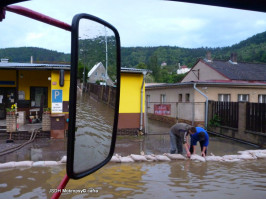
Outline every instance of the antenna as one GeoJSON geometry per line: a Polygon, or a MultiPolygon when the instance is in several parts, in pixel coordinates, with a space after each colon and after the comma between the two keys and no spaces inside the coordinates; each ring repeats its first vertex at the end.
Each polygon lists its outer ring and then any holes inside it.
{"type": "Polygon", "coordinates": [[[107,77],[108,73],[107,75],[108,63],[108,54],[107,41],[107,34],[106,27],[104,27],[105,29],[105,37],[106,51],[106,69],[105,80],[107,85],[107,77]]]}

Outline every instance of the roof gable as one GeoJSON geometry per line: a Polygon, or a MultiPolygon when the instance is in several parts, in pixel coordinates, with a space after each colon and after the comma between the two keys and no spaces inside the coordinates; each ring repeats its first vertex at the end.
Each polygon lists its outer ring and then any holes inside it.
{"type": "Polygon", "coordinates": [[[211,67],[201,60],[198,60],[198,61],[183,79],[181,82],[201,81],[218,80],[231,80],[223,74],[211,67]]]}
{"type": "Polygon", "coordinates": [[[96,64],[95,64],[92,69],[88,72],[88,77],[89,77],[98,69],[96,68],[103,67],[105,70],[105,68],[101,62],[100,62],[96,64]]]}

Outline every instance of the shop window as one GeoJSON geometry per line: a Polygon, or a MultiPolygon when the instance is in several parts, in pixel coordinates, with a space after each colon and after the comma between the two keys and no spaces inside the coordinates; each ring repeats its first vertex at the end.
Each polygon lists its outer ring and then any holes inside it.
{"type": "Polygon", "coordinates": [[[41,104],[43,107],[47,107],[48,105],[48,88],[46,87],[30,87],[30,93],[31,107],[41,107],[41,104]]]}

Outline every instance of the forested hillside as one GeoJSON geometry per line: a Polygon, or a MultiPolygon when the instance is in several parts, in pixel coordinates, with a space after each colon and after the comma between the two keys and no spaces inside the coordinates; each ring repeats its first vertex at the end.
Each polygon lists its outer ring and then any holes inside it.
{"type": "MultiPolygon", "coordinates": [[[[189,67],[193,66],[199,58],[204,58],[207,51],[210,51],[213,59],[225,60],[229,60],[231,52],[236,52],[238,56],[238,62],[259,62],[266,63],[266,31],[255,35],[237,44],[227,47],[210,48],[206,47],[192,49],[188,48],[173,47],[169,46],[149,47],[122,47],[121,54],[122,52],[122,67],[146,68],[153,71],[153,75],[148,77],[148,82],[179,82],[183,77],[175,74],[179,63],[182,65],[186,65],[189,67]],[[161,63],[167,62],[167,66],[161,67],[161,63]]],[[[40,48],[30,47],[21,47],[19,48],[12,48],[0,49],[0,58],[8,58],[13,62],[29,62],[32,55],[34,57],[34,61],[45,62],[70,62],[70,55],[40,48]]],[[[97,58],[88,57],[86,60],[96,62],[97,58]]],[[[94,45],[92,40],[89,45],[96,48],[97,44],[94,45]]],[[[93,62],[87,70],[93,67],[93,62]]]]}
{"type": "Polygon", "coordinates": [[[16,48],[10,48],[0,49],[0,58],[8,58],[10,62],[30,62],[31,58],[32,55],[33,57],[34,62],[42,62],[59,63],[57,62],[64,63],[69,63],[70,61],[70,54],[61,53],[56,51],[49,50],[41,48],[33,47],[20,47],[16,48]]]}
{"type": "Polygon", "coordinates": [[[253,36],[239,43],[229,47],[215,48],[197,48],[193,49],[176,47],[165,46],[155,47],[130,47],[122,49],[122,62],[123,66],[134,67],[140,63],[144,63],[148,64],[149,60],[151,56],[156,55],[159,63],[165,62],[169,65],[176,65],[177,63],[181,63],[181,65],[186,65],[192,67],[198,58],[202,58],[205,57],[206,52],[210,51],[215,59],[221,59],[225,60],[229,59],[231,53],[235,51],[238,55],[238,60],[245,62],[262,62],[266,63],[266,32],[264,32],[253,36]]]}

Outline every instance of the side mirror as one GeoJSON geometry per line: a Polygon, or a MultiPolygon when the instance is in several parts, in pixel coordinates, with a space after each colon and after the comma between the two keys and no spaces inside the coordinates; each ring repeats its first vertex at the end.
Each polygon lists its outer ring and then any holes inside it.
{"type": "Polygon", "coordinates": [[[71,178],[78,179],[90,174],[102,167],[110,160],[114,152],[117,127],[119,102],[120,84],[120,40],[118,31],[110,24],[96,17],[86,14],[78,14],[73,18],[71,36],[71,69],[70,92],[69,117],[68,148],[67,146],[67,175],[71,178]],[[80,86],[78,80],[83,83],[80,86]]]}

